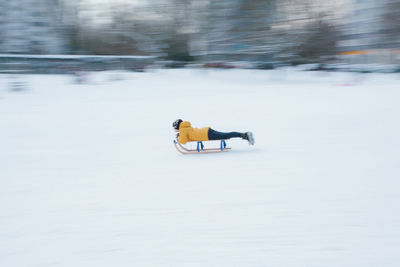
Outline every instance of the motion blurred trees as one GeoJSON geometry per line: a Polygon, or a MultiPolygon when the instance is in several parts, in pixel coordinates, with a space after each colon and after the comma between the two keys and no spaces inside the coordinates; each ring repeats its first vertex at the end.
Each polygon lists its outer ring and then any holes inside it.
{"type": "Polygon", "coordinates": [[[400,0],[389,0],[389,1],[386,6],[383,16],[382,21],[384,25],[385,30],[384,34],[386,35],[386,39],[393,43],[394,42],[395,47],[398,48],[400,44],[400,0]]]}
{"type": "MultiPolygon", "coordinates": [[[[76,53],[103,54],[114,54],[118,55],[127,54],[140,55],[153,54],[158,51],[154,40],[159,35],[160,27],[156,22],[152,23],[148,23],[133,14],[141,11],[134,10],[130,5],[118,5],[113,7],[112,12],[107,11],[96,15],[95,19],[85,14],[86,6],[70,5],[66,11],[67,26],[71,52],[76,53]]],[[[143,13],[147,10],[142,10],[143,13]]]]}
{"type": "Polygon", "coordinates": [[[66,11],[68,20],[68,30],[71,50],[76,53],[80,52],[100,54],[115,54],[160,55],[172,60],[191,60],[195,59],[216,60],[247,60],[258,61],[269,60],[293,62],[310,60],[315,61],[324,60],[326,55],[335,54],[335,27],[333,21],[327,15],[321,16],[321,12],[314,11],[313,0],[233,0],[152,0],[141,6],[115,4],[110,12],[106,14],[97,14],[96,22],[89,19],[88,12],[90,6],[69,4],[66,11]]]}

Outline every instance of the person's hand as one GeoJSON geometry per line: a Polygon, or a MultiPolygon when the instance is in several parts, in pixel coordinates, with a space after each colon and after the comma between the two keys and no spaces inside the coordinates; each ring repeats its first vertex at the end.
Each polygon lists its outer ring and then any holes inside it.
{"type": "Polygon", "coordinates": [[[177,139],[179,137],[179,133],[177,133],[176,136],[177,139]]]}

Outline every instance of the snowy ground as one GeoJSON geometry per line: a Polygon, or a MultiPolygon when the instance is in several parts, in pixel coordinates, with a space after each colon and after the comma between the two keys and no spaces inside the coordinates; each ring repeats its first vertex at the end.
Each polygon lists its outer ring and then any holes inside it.
{"type": "Polygon", "coordinates": [[[66,267],[109,266],[300,266],[397,267],[400,261],[400,161],[400,77],[393,74],[360,74],[305,72],[290,70],[259,71],[241,70],[164,70],[142,73],[100,73],[88,75],[88,84],[75,84],[72,76],[0,76],[0,267],[61,266],[66,267]],[[177,118],[190,120],[195,127],[210,126],[219,131],[254,131],[256,145],[251,147],[241,140],[230,140],[233,151],[221,154],[181,155],[173,148],[171,122],[177,118]],[[27,87],[26,91],[9,91],[9,84],[16,79],[27,87]]]}

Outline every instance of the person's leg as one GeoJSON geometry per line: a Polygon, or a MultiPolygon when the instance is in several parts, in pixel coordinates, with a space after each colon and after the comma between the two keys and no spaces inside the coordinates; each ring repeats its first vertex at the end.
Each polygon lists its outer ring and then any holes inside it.
{"type": "Polygon", "coordinates": [[[235,132],[219,132],[214,130],[210,128],[208,132],[208,136],[209,140],[221,140],[233,138],[237,137],[238,138],[243,138],[244,134],[245,133],[235,132]]]}

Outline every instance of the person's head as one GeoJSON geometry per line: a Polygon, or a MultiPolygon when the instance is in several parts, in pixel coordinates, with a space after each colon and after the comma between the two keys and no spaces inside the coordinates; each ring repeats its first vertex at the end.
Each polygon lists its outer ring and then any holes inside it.
{"type": "Polygon", "coordinates": [[[180,123],[183,121],[180,119],[178,119],[174,121],[172,125],[174,129],[178,131],[179,129],[180,123]]]}

